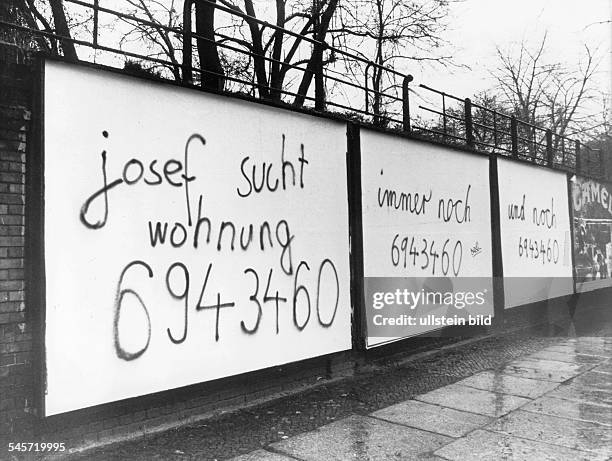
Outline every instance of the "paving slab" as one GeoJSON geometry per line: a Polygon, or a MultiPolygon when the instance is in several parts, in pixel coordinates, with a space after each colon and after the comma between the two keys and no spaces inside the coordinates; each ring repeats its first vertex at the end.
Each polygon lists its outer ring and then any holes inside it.
{"type": "Polygon", "coordinates": [[[599,371],[597,372],[612,374],[612,361],[607,361],[603,363],[592,369],[592,371],[599,371]]]}
{"type": "Polygon", "coordinates": [[[572,352],[562,352],[551,350],[543,350],[527,356],[526,359],[538,359],[558,361],[579,364],[598,364],[606,360],[606,358],[601,356],[581,354],[572,352]]]}
{"type": "Polygon", "coordinates": [[[579,336],[581,337],[569,338],[565,338],[561,344],[568,343],[573,343],[571,344],[580,343],[578,344],[587,343],[597,343],[601,344],[604,343],[608,343],[612,344],[612,338],[607,336],[579,336]]]}
{"type": "Polygon", "coordinates": [[[368,417],[354,415],[312,431],[270,445],[276,450],[302,460],[332,461],[359,460],[419,460],[432,459],[431,453],[454,439],[445,436],[391,423],[368,417]]]}
{"type": "Polygon", "coordinates": [[[261,449],[236,457],[230,459],[229,461],[292,461],[296,460],[293,458],[261,449]]]}
{"type": "Polygon", "coordinates": [[[507,375],[496,371],[487,371],[477,374],[456,383],[488,391],[514,395],[534,399],[552,390],[560,384],[545,381],[507,375]]]}
{"type": "Polygon", "coordinates": [[[605,405],[599,405],[590,403],[565,400],[547,396],[543,396],[521,408],[521,410],[578,420],[597,423],[605,425],[612,426],[612,407],[605,405]]]}
{"type": "Polygon", "coordinates": [[[578,364],[549,360],[523,358],[509,363],[508,365],[529,368],[534,368],[545,371],[569,372],[578,374],[589,370],[594,367],[594,365],[578,364]]]}
{"type": "Polygon", "coordinates": [[[573,401],[600,404],[604,404],[612,407],[612,392],[607,391],[582,385],[578,383],[562,384],[547,395],[549,396],[573,401]]]}
{"type": "Polygon", "coordinates": [[[544,380],[545,381],[561,383],[579,375],[580,371],[543,370],[535,368],[512,365],[508,365],[495,370],[504,374],[532,379],[544,380]]]}
{"type": "Polygon", "coordinates": [[[452,437],[459,437],[468,433],[477,428],[482,427],[490,423],[492,419],[486,416],[465,412],[418,401],[416,400],[410,400],[382,409],[371,414],[372,416],[389,421],[393,423],[405,425],[452,437]]]}
{"type": "Polygon", "coordinates": [[[612,433],[610,427],[594,423],[563,418],[547,415],[518,410],[503,417],[486,427],[487,430],[494,431],[517,437],[543,442],[579,450],[593,452],[607,456],[612,456],[612,433]]]}
{"type": "Polygon", "coordinates": [[[501,434],[482,430],[476,430],[465,437],[457,440],[435,452],[435,454],[452,461],[482,461],[501,460],[524,461],[603,461],[607,459],[605,455],[581,451],[501,434]]]}
{"type": "Polygon", "coordinates": [[[568,345],[555,345],[547,348],[544,350],[565,353],[581,354],[597,356],[609,358],[612,357],[612,345],[605,343],[598,344],[592,343],[590,344],[580,343],[568,345]]]}
{"type": "Polygon", "coordinates": [[[573,383],[608,391],[612,392],[612,376],[608,373],[603,373],[593,370],[582,374],[576,377],[572,381],[573,383]]]}
{"type": "Polygon", "coordinates": [[[451,384],[422,395],[416,397],[417,400],[458,410],[470,412],[492,417],[499,417],[529,402],[528,399],[520,397],[477,389],[459,384],[451,384]]]}

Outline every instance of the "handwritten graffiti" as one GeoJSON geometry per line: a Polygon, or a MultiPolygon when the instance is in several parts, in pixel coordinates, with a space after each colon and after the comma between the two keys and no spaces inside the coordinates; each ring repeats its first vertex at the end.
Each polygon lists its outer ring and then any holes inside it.
{"type": "MultiPolygon", "coordinates": [[[[448,246],[452,239],[437,239],[402,236],[396,233],[391,243],[391,262],[394,267],[402,266],[404,269],[410,266],[425,271],[431,271],[431,275],[436,275],[436,270],[446,276],[451,268],[456,277],[459,274],[463,257],[463,243],[458,239],[454,245],[448,246]]],[[[414,216],[427,215],[428,205],[433,200],[433,192],[430,188],[426,193],[412,192],[399,192],[394,189],[379,187],[377,193],[377,203],[380,208],[405,211],[414,216]]],[[[459,224],[471,222],[470,194],[472,186],[468,183],[464,196],[460,198],[448,197],[438,197],[437,202],[437,219],[445,224],[451,222],[459,224]]],[[[384,176],[384,170],[380,170],[380,175],[384,176]]]]}
{"type": "Polygon", "coordinates": [[[448,222],[454,219],[455,222],[460,223],[466,223],[471,221],[471,208],[469,204],[469,198],[472,185],[468,185],[464,199],[455,199],[451,198],[439,200],[438,211],[438,218],[442,219],[444,222],[448,222]]]}
{"type": "MultiPolygon", "coordinates": [[[[120,176],[110,181],[107,169],[111,158],[106,149],[101,152],[101,171],[102,186],[88,197],[82,205],[79,216],[82,224],[88,229],[99,230],[109,225],[112,218],[111,209],[115,194],[125,193],[135,186],[142,185],[148,188],[164,185],[174,189],[184,189],[185,221],[146,220],[147,241],[151,250],[165,248],[180,249],[188,247],[196,250],[207,247],[218,253],[258,250],[262,252],[277,251],[280,274],[270,267],[263,278],[255,267],[246,267],[242,272],[243,280],[238,283],[251,284],[251,294],[245,299],[230,299],[219,291],[207,303],[214,270],[212,261],[202,271],[199,281],[192,276],[193,269],[181,261],[172,262],[162,273],[141,259],[129,262],[121,272],[117,286],[114,307],[113,335],[116,355],[122,360],[131,361],[143,355],[148,349],[154,328],[160,328],[146,303],[150,296],[125,287],[125,275],[138,267],[146,268],[146,276],[156,285],[161,274],[170,301],[164,301],[168,309],[174,309],[172,301],[180,303],[181,309],[174,325],[163,325],[168,341],[177,346],[190,339],[190,319],[195,313],[214,312],[214,340],[219,343],[224,327],[221,312],[227,308],[240,308],[245,313],[238,326],[244,334],[253,335],[259,331],[262,319],[266,315],[266,306],[272,305],[275,318],[275,335],[280,333],[280,321],[284,304],[290,303],[293,323],[298,332],[304,330],[310,322],[313,309],[320,327],[328,328],[334,323],[340,299],[340,287],[338,273],[334,262],[327,257],[322,260],[318,269],[316,287],[308,286],[302,280],[304,274],[311,271],[309,262],[302,259],[294,270],[293,253],[294,234],[287,219],[282,218],[274,221],[263,219],[258,223],[239,224],[230,218],[214,218],[206,213],[203,194],[198,195],[197,214],[192,214],[191,188],[198,178],[189,168],[189,160],[196,144],[203,148],[207,146],[206,138],[199,134],[192,134],[184,144],[184,155],[182,159],[151,159],[146,162],[134,157],[123,164],[120,176]],[[140,320],[147,333],[145,342],[134,350],[127,351],[121,339],[122,310],[127,297],[133,297],[144,314],[140,320]],[[292,277],[293,293],[289,296],[280,288],[274,288],[276,278],[292,277]],[[198,301],[194,303],[193,282],[200,286],[198,301]],[[92,204],[101,201],[94,216],[92,204]],[[327,284],[327,290],[322,289],[323,284],[327,284]]],[[[310,163],[306,158],[304,144],[300,144],[296,163],[286,157],[286,138],[283,133],[279,167],[272,162],[253,163],[249,155],[244,156],[240,163],[240,174],[245,183],[235,189],[241,199],[264,192],[284,191],[291,187],[305,188],[305,169],[310,163]]],[[[104,140],[109,138],[109,132],[103,131],[104,140]]]]}
{"type": "Polygon", "coordinates": [[[550,263],[556,264],[559,262],[560,250],[558,240],[549,238],[546,245],[542,239],[535,239],[519,237],[519,242],[518,253],[519,257],[543,262],[541,264],[550,263]]]}
{"type": "MultiPolygon", "coordinates": [[[[556,214],[554,210],[554,197],[551,197],[551,206],[548,208],[543,208],[533,207],[532,212],[532,223],[539,227],[542,226],[551,229],[557,226],[557,221],[556,214]]],[[[525,221],[526,219],[525,212],[526,198],[526,194],[523,194],[521,204],[511,203],[508,206],[508,219],[512,221],[516,220],[525,221]]]]}
{"type": "Polygon", "coordinates": [[[446,239],[440,248],[434,239],[407,237],[400,239],[400,235],[396,233],[391,246],[391,260],[393,265],[397,267],[403,262],[402,268],[406,268],[412,259],[412,266],[425,270],[431,269],[432,275],[436,275],[436,266],[446,277],[451,267],[455,276],[459,275],[463,258],[463,245],[461,240],[457,240],[454,245],[450,244],[452,239],[446,239]],[[438,259],[440,259],[440,263],[436,265],[438,259]]]}
{"type": "MultiPolygon", "coordinates": [[[[424,214],[426,210],[426,205],[432,200],[432,189],[425,193],[411,192],[401,192],[391,189],[379,187],[377,197],[379,207],[385,207],[397,210],[407,211],[412,214],[419,215],[424,214]]],[[[383,170],[380,171],[381,177],[384,173],[383,170]]]]}
{"type": "Polygon", "coordinates": [[[508,220],[518,220],[525,221],[525,206],[526,194],[523,194],[522,198],[522,202],[520,205],[512,203],[508,205],[508,220]]]}
{"type": "Polygon", "coordinates": [[[124,276],[131,267],[139,266],[144,267],[147,271],[149,278],[153,278],[153,272],[150,266],[146,263],[142,261],[131,261],[122,271],[117,285],[114,305],[113,326],[113,332],[115,352],[119,358],[128,361],[136,359],[142,355],[147,349],[149,345],[151,337],[151,319],[148,311],[140,295],[133,290],[122,288],[124,276]],[[135,352],[128,352],[122,346],[119,339],[119,326],[122,302],[127,294],[135,297],[146,315],[147,323],[147,337],[146,344],[139,350],[135,352]]]}
{"type": "MultiPolygon", "coordinates": [[[[134,186],[142,180],[147,186],[160,186],[164,181],[172,187],[185,188],[188,222],[191,223],[189,192],[189,183],[196,180],[196,176],[188,176],[188,161],[189,147],[194,139],[198,139],[205,145],[205,139],[199,134],[191,135],[185,145],[185,151],[184,162],[174,159],[170,159],[165,162],[162,176],[156,166],[158,159],[150,160],[147,173],[143,161],[133,158],[126,162],[123,168],[121,177],[108,183],[106,166],[108,154],[106,150],[101,153],[102,167],[103,187],[91,195],[82,206],[80,212],[80,221],[89,229],[100,229],[107,224],[109,213],[109,192],[122,184],[129,186],[134,186]],[[99,196],[104,198],[104,217],[100,220],[93,222],[88,217],[90,207],[99,196]],[[177,174],[180,180],[175,179],[177,174]],[[185,172],[179,175],[181,171],[185,172]]],[[[104,130],[103,136],[108,139],[108,133],[104,130]]]]}
{"type": "Polygon", "coordinates": [[[478,242],[475,242],[474,246],[470,249],[471,256],[474,257],[475,257],[482,253],[483,249],[480,246],[478,242]]]}
{"type": "MultiPolygon", "coordinates": [[[[288,186],[287,183],[287,171],[291,172],[291,185],[296,186],[296,171],[293,163],[285,159],[285,136],[283,133],[282,141],[280,172],[270,183],[271,173],[274,168],[274,163],[270,163],[262,162],[261,169],[261,182],[257,185],[257,167],[253,164],[251,176],[245,170],[250,160],[250,156],[244,157],[240,164],[241,173],[243,177],[248,185],[248,191],[241,191],[239,186],[236,190],[239,196],[243,198],[249,197],[253,193],[261,193],[266,187],[269,192],[275,192],[279,187],[279,175],[282,180],[282,190],[286,190],[288,186]]],[[[300,156],[298,157],[299,167],[299,187],[304,189],[304,167],[309,163],[304,154],[304,145],[300,144],[300,156]]]]}
{"type": "MultiPolygon", "coordinates": [[[[114,308],[114,322],[113,331],[115,350],[118,357],[126,361],[136,360],[149,348],[153,324],[149,310],[142,296],[133,289],[122,288],[125,275],[132,267],[140,266],[146,268],[149,279],[154,279],[154,270],[144,261],[132,261],[125,266],[120,275],[114,308]],[[119,327],[124,297],[130,294],[137,299],[146,317],[147,340],[145,345],[135,352],[127,352],[122,345],[119,335],[119,327]]],[[[214,310],[215,320],[215,342],[220,340],[220,318],[221,308],[237,307],[237,301],[224,299],[220,292],[215,293],[213,304],[206,304],[204,300],[214,264],[209,263],[202,281],[200,293],[197,301],[191,307],[188,301],[192,298],[190,270],[181,262],[175,262],[170,265],[165,273],[165,283],[167,291],[171,298],[183,303],[182,322],[182,333],[175,335],[168,326],[165,331],[171,343],[178,345],[186,341],[189,334],[189,319],[192,314],[210,309],[214,310]],[[174,272],[180,275],[181,288],[176,288],[171,281],[174,272]]],[[[254,319],[242,319],[239,324],[244,333],[251,335],[259,330],[266,303],[274,302],[276,322],[275,333],[279,334],[280,303],[287,303],[289,298],[281,295],[278,289],[272,289],[273,269],[268,270],[266,287],[262,295],[260,288],[260,276],[254,268],[247,268],[242,273],[253,281],[254,287],[248,299],[238,302],[245,307],[249,301],[255,313],[254,319]],[[247,322],[252,326],[247,326],[247,322]]],[[[333,324],[338,308],[340,297],[340,287],[336,267],[330,259],[324,259],[318,269],[314,309],[317,315],[318,323],[322,328],[328,328],[333,324]],[[327,299],[329,306],[322,302],[322,283],[326,279],[334,288],[333,300],[327,299]]],[[[311,288],[300,282],[300,272],[311,268],[306,261],[299,261],[293,280],[293,293],[291,299],[293,324],[298,331],[304,330],[310,321],[312,309],[311,299],[311,288]]]]}
{"type": "MultiPolygon", "coordinates": [[[[559,244],[557,238],[548,238],[544,235],[537,237],[532,235],[531,238],[522,236],[519,237],[518,254],[520,259],[527,259],[544,263],[555,264],[559,263],[559,244]]],[[[555,212],[555,204],[554,197],[550,198],[550,207],[539,207],[535,206],[531,208],[531,223],[536,229],[534,230],[541,233],[557,227],[557,216],[555,212]]],[[[522,200],[518,203],[508,203],[508,221],[515,221],[526,222],[529,226],[528,213],[526,216],[526,205],[530,202],[526,194],[522,194],[522,200]]]]}
{"type": "Polygon", "coordinates": [[[291,275],[293,271],[292,250],[291,246],[295,237],[291,232],[288,222],[284,219],[279,220],[275,225],[271,226],[267,220],[258,225],[251,224],[238,226],[231,220],[222,220],[217,226],[213,226],[211,219],[203,214],[202,201],[200,196],[197,220],[194,227],[188,227],[177,221],[170,227],[170,222],[148,222],[149,241],[152,248],[165,245],[168,241],[173,248],[182,248],[189,238],[194,249],[200,248],[202,226],[206,226],[205,231],[205,243],[210,244],[213,230],[217,230],[216,249],[219,253],[226,248],[233,252],[237,247],[236,242],[238,239],[240,250],[247,251],[253,240],[254,227],[258,233],[259,250],[264,251],[268,248],[274,248],[277,244],[281,249],[279,263],[286,274],[291,275]]]}
{"type": "MultiPolygon", "coordinates": [[[[385,208],[404,211],[416,216],[427,214],[427,204],[432,201],[433,192],[430,188],[426,193],[412,192],[399,192],[393,189],[379,187],[377,195],[377,203],[380,208],[385,208]]],[[[438,203],[438,211],[437,215],[438,219],[446,223],[452,221],[461,224],[471,222],[471,208],[469,204],[471,185],[468,184],[464,198],[456,199],[452,198],[439,198],[438,203]]],[[[380,174],[383,175],[383,169],[380,174]]]]}
{"type": "Polygon", "coordinates": [[[533,222],[536,226],[542,226],[548,229],[552,229],[553,227],[557,227],[557,220],[556,215],[554,211],[554,196],[551,199],[551,206],[548,208],[544,208],[540,209],[536,207],[533,208],[532,218],[533,222]]]}

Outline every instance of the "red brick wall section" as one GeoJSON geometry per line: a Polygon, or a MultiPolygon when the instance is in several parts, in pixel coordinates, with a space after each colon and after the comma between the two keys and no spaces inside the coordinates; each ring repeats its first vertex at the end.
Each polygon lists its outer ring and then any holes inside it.
{"type": "Polygon", "coordinates": [[[11,65],[0,62],[0,439],[14,433],[26,431],[32,425],[35,411],[32,407],[33,398],[32,335],[26,313],[24,262],[25,161],[31,115],[30,106],[31,96],[29,70],[24,66],[11,65]]]}

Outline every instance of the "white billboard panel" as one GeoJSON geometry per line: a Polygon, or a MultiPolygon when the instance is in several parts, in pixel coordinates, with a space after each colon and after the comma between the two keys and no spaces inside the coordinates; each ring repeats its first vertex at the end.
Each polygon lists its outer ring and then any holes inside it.
{"type": "Polygon", "coordinates": [[[500,228],[502,247],[505,307],[509,308],[566,295],[573,293],[571,254],[571,238],[567,178],[567,174],[505,159],[498,159],[498,170],[500,217],[500,228]]]}
{"type": "MultiPolygon", "coordinates": [[[[491,227],[488,158],[365,129],[361,133],[361,175],[362,189],[364,274],[366,287],[365,311],[369,324],[367,342],[368,347],[438,329],[441,325],[435,325],[428,321],[407,326],[392,336],[381,336],[372,327],[376,325],[376,312],[370,292],[390,289],[395,283],[415,292],[430,288],[444,279],[455,292],[480,287],[488,301],[473,307],[471,314],[493,314],[491,227]]],[[[419,316],[463,314],[470,309],[456,310],[454,308],[422,306],[419,316]]],[[[414,313],[414,308],[400,309],[396,313],[414,313]]]]}
{"type": "Polygon", "coordinates": [[[345,124],[90,68],[47,61],[45,68],[44,96],[46,321],[46,415],[54,414],[197,383],[344,350],[351,348],[349,272],[349,246],[345,124]]]}

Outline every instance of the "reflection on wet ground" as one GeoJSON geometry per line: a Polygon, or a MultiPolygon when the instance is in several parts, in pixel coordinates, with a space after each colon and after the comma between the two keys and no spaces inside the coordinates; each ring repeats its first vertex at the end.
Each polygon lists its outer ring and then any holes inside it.
{"type": "Polygon", "coordinates": [[[572,330],[525,331],[488,338],[441,351],[418,359],[388,365],[301,393],[156,435],[83,453],[72,458],[90,461],[129,460],[210,460],[221,459],[277,461],[298,460],[486,460],[604,460],[612,458],[612,309],[605,302],[601,309],[592,310],[574,318],[572,330]]]}
{"type": "Polygon", "coordinates": [[[388,460],[393,459],[418,459],[452,441],[450,437],[405,426],[391,423],[370,417],[354,415],[312,432],[293,437],[272,445],[273,449],[304,460],[334,460],[343,461],[350,459],[388,460]]]}
{"type": "MultiPolygon", "coordinates": [[[[396,459],[481,460],[500,459],[523,460],[603,460],[612,458],[612,343],[606,338],[585,338],[560,341],[554,345],[487,371],[482,372],[364,416],[352,416],[303,434],[269,445],[275,456],[287,455],[287,459],[316,460],[379,460],[396,459]]],[[[267,459],[264,451],[235,459],[267,459]]]]}

